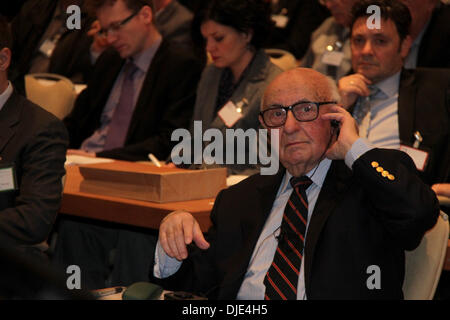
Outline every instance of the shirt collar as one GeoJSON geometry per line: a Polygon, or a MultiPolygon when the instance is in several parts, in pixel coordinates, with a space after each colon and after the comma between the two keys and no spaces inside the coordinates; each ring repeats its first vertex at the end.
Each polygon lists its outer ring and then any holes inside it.
{"type": "MultiPolygon", "coordinates": [[[[307,176],[312,180],[313,184],[319,187],[320,188],[322,187],[327,174],[329,169],[331,165],[332,160],[325,158],[320,162],[318,166],[309,171],[306,175],[307,176]]],[[[292,187],[290,183],[290,179],[292,178],[292,174],[288,172],[288,170],[287,169],[282,182],[283,185],[281,189],[281,193],[287,190],[292,189],[292,187]]]]}
{"type": "Polygon", "coordinates": [[[381,91],[389,97],[391,97],[398,93],[399,88],[400,76],[401,72],[400,71],[390,77],[383,80],[375,84],[381,91]]]}
{"type": "Polygon", "coordinates": [[[148,70],[152,61],[152,60],[161,44],[162,40],[162,36],[158,35],[157,34],[157,38],[151,46],[142,52],[141,52],[137,54],[132,57],[134,63],[138,69],[144,73],[146,73],[148,70]]]}
{"type": "Polygon", "coordinates": [[[13,88],[11,82],[8,81],[8,85],[5,91],[4,92],[0,94],[0,110],[2,109],[4,105],[10,97],[11,96],[13,92],[13,88]]]}

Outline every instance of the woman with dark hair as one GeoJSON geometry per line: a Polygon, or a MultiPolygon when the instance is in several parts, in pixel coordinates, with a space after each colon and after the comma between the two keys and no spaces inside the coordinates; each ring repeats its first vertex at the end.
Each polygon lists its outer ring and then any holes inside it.
{"type": "MultiPolygon", "coordinates": [[[[225,130],[229,128],[246,130],[252,128],[256,130],[259,126],[258,115],[262,96],[266,87],[282,70],[273,64],[262,48],[266,36],[272,26],[270,15],[270,8],[267,2],[263,0],[212,0],[195,16],[195,24],[197,28],[197,37],[200,33],[211,63],[204,70],[198,87],[193,119],[191,126],[191,133],[194,121],[202,121],[202,129],[215,128],[221,130],[225,138],[225,130]]],[[[236,165],[228,166],[231,173],[239,173],[254,166],[248,164],[248,157],[246,157],[247,165],[236,165]]],[[[246,146],[246,156],[250,148],[246,146]]]]}

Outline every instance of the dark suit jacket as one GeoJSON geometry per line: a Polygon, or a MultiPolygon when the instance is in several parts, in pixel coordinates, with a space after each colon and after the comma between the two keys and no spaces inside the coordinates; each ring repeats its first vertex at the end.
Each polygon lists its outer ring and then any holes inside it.
{"type": "Polygon", "coordinates": [[[187,48],[192,48],[193,45],[191,31],[191,27],[193,19],[193,13],[188,9],[182,5],[176,0],[174,0],[169,4],[159,13],[155,16],[155,25],[165,39],[174,43],[176,43],[187,48]]]}
{"type": "Polygon", "coordinates": [[[412,144],[415,140],[413,136],[414,132],[419,131],[423,137],[423,141],[421,147],[430,153],[429,163],[424,172],[419,174],[427,184],[431,184],[445,181],[449,171],[450,163],[449,151],[450,145],[450,70],[444,69],[430,69],[418,68],[414,70],[403,70],[400,81],[398,107],[400,139],[403,144],[412,144]]]}
{"type": "MultiPolygon", "coordinates": [[[[396,150],[373,149],[355,161],[352,172],[342,161],[334,161],[329,170],[316,203],[308,229],[304,257],[305,286],[307,299],[402,299],[402,285],[404,274],[404,250],[414,249],[419,243],[425,231],[434,225],[439,214],[439,206],[435,195],[418,177],[412,160],[405,154],[396,150]],[[366,283],[368,278],[367,267],[377,265],[381,270],[381,290],[368,290],[366,283]],[[396,177],[394,181],[385,178],[371,166],[374,160],[396,177]]],[[[220,193],[217,198],[211,216],[213,225],[207,236],[212,246],[206,251],[194,249],[175,275],[163,282],[168,289],[176,283],[175,288],[197,292],[209,292],[211,298],[234,299],[242,283],[249,261],[266,220],[271,210],[285,171],[281,171],[277,176],[264,176],[256,175],[220,193]]]]}
{"type": "Polygon", "coordinates": [[[450,5],[441,4],[440,6],[435,9],[430,20],[430,22],[420,44],[417,65],[417,67],[438,68],[450,68],[450,5]]]}
{"type": "Polygon", "coordinates": [[[66,130],[62,122],[52,115],[14,92],[0,111],[0,164],[14,163],[16,170],[18,191],[0,193],[0,234],[11,240],[14,244],[23,245],[32,245],[44,241],[51,229],[60,205],[62,190],[62,178],[65,173],[64,166],[68,137],[66,130]]]}
{"type": "MultiPolygon", "coordinates": [[[[56,9],[58,1],[50,0],[30,0],[25,3],[20,12],[12,21],[11,28],[13,36],[12,61],[11,67],[9,71],[9,78],[19,92],[24,93],[24,83],[23,78],[29,71],[33,57],[39,49],[38,45],[50,22],[56,9]]],[[[93,69],[90,59],[90,47],[92,40],[86,33],[89,29],[93,19],[82,13],[81,26],[81,30],[65,30],[58,42],[50,61],[49,72],[59,74],[79,82],[87,82],[93,69]]]]}
{"type": "Polygon", "coordinates": [[[305,54],[309,46],[312,32],[330,15],[329,11],[316,0],[280,0],[273,14],[279,14],[283,11],[287,11],[286,15],[289,19],[287,25],[283,28],[275,26],[268,38],[266,46],[270,48],[278,48],[288,51],[294,55],[297,59],[301,59],[305,54]]]}
{"type": "MultiPolygon", "coordinates": [[[[167,158],[174,144],[170,141],[173,130],[187,127],[192,115],[197,84],[199,80],[202,68],[202,64],[190,53],[163,40],[152,61],[143,84],[129,127],[124,147],[100,152],[98,156],[132,161],[147,160],[148,153],[153,153],[156,157],[163,159],[167,158]]],[[[117,77],[125,61],[112,49],[104,52],[97,62],[91,80],[86,88],[77,99],[72,113],[63,120],[69,131],[71,148],[79,148],[84,140],[89,137],[99,128],[101,115],[117,77]]]]}

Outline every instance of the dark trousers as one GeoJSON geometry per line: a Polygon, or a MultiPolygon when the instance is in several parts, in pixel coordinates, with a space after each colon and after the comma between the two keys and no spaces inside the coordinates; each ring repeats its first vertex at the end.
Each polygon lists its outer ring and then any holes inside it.
{"type": "Polygon", "coordinates": [[[52,258],[53,265],[66,271],[68,266],[75,265],[80,267],[82,288],[88,290],[116,286],[127,286],[140,281],[148,281],[154,262],[154,256],[158,235],[157,230],[153,230],[87,220],[67,218],[63,218],[58,221],[56,246],[52,258]]]}

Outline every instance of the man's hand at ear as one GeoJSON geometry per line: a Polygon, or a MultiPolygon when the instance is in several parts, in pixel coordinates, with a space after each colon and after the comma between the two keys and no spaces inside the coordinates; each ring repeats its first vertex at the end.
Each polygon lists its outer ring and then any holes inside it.
{"type": "Polygon", "coordinates": [[[322,119],[327,120],[335,120],[339,122],[340,126],[339,135],[331,146],[330,146],[325,155],[328,158],[332,160],[341,160],[345,159],[346,154],[351,148],[355,141],[359,139],[358,128],[356,123],[351,114],[347,112],[344,108],[337,106],[331,107],[331,112],[321,115],[322,119]]]}

